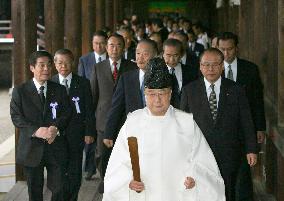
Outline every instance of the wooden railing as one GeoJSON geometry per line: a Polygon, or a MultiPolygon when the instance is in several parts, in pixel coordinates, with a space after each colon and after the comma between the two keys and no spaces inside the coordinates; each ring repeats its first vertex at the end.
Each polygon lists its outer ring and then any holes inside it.
{"type": "MultiPolygon", "coordinates": [[[[0,43],[2,43],[0,49],[11,49],[14,41],[13,39],[12,32],[12,24],[11,20],[0,20],[0,43]]],[[[45,27],[40,24],[37,24],[37,42],[38,48],[45,49],[45,27]]]]}

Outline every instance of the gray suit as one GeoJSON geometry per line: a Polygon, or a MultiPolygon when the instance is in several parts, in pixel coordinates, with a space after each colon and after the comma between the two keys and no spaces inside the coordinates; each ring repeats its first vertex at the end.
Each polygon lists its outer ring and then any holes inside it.
{"type": "Polygon", "coordinates": [[[111,69],[110,61],[111,60],[107,59],[95,65],[93,71],[92,75],[90,80],[96,113],[96,119],[97,139],[97,151],[96,156],[101,162],[99,169],[102,177],[103,178],[108,160],[106,148],[103,143],[103,135],[107,119],[107,115],[111,107],[113,93],[116,87],[117,82],[121,74],[130,70],[138,69],[135,63],[121,58],[121,62],[116,81],[114,81],[111,69]]]}

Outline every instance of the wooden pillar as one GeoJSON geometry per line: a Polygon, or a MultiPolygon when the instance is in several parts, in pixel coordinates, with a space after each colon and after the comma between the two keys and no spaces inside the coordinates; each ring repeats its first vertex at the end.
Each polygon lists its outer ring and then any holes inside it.
{"type": "Polygon", "coordinates": [[[74,66],[72,70],[75,72],[77,72],[78,61],[80,56],[82,55],[82,37],[81,16],[81,9],[82,7],[81,0],[66,0],[65,5],[65,32],[66,40],[65,47],[69,49],[73,52],[75,60],[74,61],[74,66]]]}
{"type": "MultiPolygon", "coordinates": [[[[24,1],[20,0],[12,0],[12,32],[15,40],[13,48],[12,66],[13,70],[13,86],[17,86],[17,85],[21,84],[32,77],[32,73],[30,72],[29,67],[28,61],[30,54],[36,50],[36,0],[28,0],[24,1]]],[[[16,165],[16,181],[25,180],[21,166],[16,165]]],[[[16,144],[15,150],[17,150],[17,146],[19,133],[17,128],[15,134],[15,140],[16,144]]]]}
{"type": "Polygon", "coordinates": [[[105,0],[96,0],[96,30],[98,30],[102,29],[105,25],[105,0]]]}
{"type": "Polygon", "coordinates": [[[87,53],[91,50],[92,46],[92,36],[95,31],[95,23],[96,19],[95,10],[95,2],[92,0],[82,0],[82,42],[82,55],[86,54],[87,53]]]}
{"type": "Polygon", "coordinates": [[[60,49],[64,47],[64,0],[45,0],[44,3],[44,8],[45,18],[44,16],[45,22],[45,49],[52,54],[54,54],[56,50],[60,49]]]}
{"type": "Polygon", "coordinates": [[[118,3],[118,12],[119,10],[118,15],[118,19],[119,21],[123,19],[125,16],[125,12],[126,8],[125,10],[126,5],[125,4],[125,0],[119,0],[118,3]]]}
{"type": "Polygon", "coordinates": [[[118,0],[113,0],[113,22],[114,24],[113,31],[116,31],[116,26],[118,23],[120,19],[119,14],[119,4],[122,3],[118,0]]]}
{"type": "Polygon", "coordinates": [[[112,30],[113,30],[114,24],[113,16],[114,16],[113,10],[113,6],[114,2],[113,0],[105,0],[105,15],[106,13],[105,17],[106,15],[105,20],[105,25],[111,29],[112,30]]]}
{"type": "Polygon", "coordinates": [[[284,79],[284,2],[281,0],[279,0],[278,3],[278,50],[278,126],[283,127],[284,127],[284,85],[283,87],[284,79]]]}

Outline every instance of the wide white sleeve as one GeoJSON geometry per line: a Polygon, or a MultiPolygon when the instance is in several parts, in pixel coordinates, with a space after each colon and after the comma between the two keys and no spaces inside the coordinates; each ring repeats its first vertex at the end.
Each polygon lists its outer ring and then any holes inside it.
{"type": "Polygon", "coordinates": [[[126,132],[126,128],[125,123],[120,131],[117,139],[113,148],[108,164],[106,172],[104,179],[104,190],[103,201],[129,201],[129,184],[132,179],[132,173],[130,157],[129,153],[126,132]]]}
{"type": "Polygon", "coordinates": [[[192,177],[195,181],[196,186],[191,189],[184,190],[183,200],[187,200],[190,197],[195,197],[199,201],[225,201],[225,188],[223,179],[221,176],[217,163],[213,154],[206,140],[196,122],[194,122],[194,128],[193,141],[191,149],[188,160],[188,168],[186,172],[187,176],[192,177]]]}

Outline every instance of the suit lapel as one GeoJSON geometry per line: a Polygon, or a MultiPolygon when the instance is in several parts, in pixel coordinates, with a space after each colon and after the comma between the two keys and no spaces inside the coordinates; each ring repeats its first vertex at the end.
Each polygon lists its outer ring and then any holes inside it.
{"type": "Polygon", "coordinates": [[[38,109],[39,111],[43,112],[42,108],[42,104],[37,90],[35,85],[33,81],[31,80],[29,84],[28,85],[28,89],[30,93],[28,94],[31,94],[31,100],[38,109]]]}
{"type": "Polygon", "coordinates": [[[104,73],[108,80],[114,84],[113,74],[112,74],[110,61],[111,60],[107,59],[105,65],[106,63],[106,65],[104,69],[104,73]]]}
{"type": "Polygon", "coordinates": [[[78,76],[76,74],[72,73],[72,77],[69,91],[69,96],[72,97],[72,95],[77,94],[76,92],[79,87],[79,83],[78,76]]]}
{"type": "Polygon", "coordinates": [[[242,86],[245,82],[244,80],[246,77],[246,71],[245,71],[243,67],[242,69],[242,62],[241,60],[237,58],[237,80],[236,82],[241,84],[242,86]]]}
{"type": "Polygon", "coordinates": [[[133,83],[133,88],[131,87],[134,91],[135,97],[137,97],[137,103],[143,107],[143,104],[141,90],[140,86],[139,73],[139,69],[134,71],[136,72],[134,73],[133,74],[132,78],[131,83],[133,83]]]}
{"type": "Polygon", "coordinates": [[[227,87],[226,83],[223,78],[221,81],[220,91],[219,98],[219,100],[217,113],[217,117],[216,122],[221,118],[224,111],[224,108],[226,104],[227,100],[227,96],[229,95],[227,91],[227,87]]]}
{"type": "Polygon", "coordinates": [[[203,78],[200,78],[200,83],[198,87],[200,88],[197,91],[196,97],[200,97],[201,105],[199,106],[201,106],[200,110],[205,112],[207,118],[207,122],[212,126],[214,125],[214,123],[210,108],[208,99],[207,94],[206,88],[203,78]],[[201,94],[198,94],[199,93],[201,94]]]}

